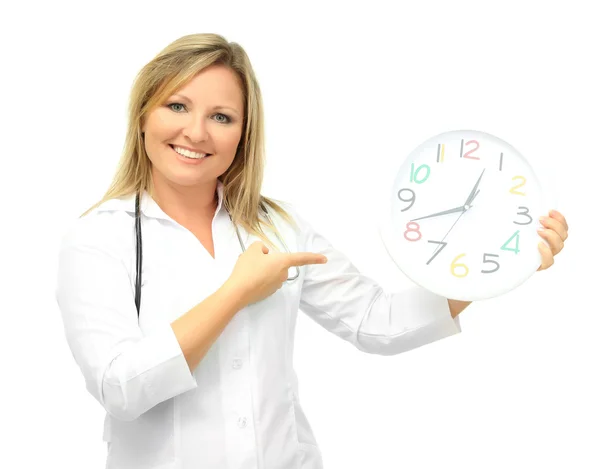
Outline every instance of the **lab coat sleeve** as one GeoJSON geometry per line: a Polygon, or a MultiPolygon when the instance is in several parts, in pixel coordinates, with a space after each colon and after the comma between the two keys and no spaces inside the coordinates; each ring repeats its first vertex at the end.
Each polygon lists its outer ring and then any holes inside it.
{"type": "Polygon", "coordinates": [[[166,322],[150,334],[144,335],[139,327],[136,307],[129,277],[124,263],[105,247],[91,245],[65,236],[60,244],[57,281],[55,294],[62,318],[67,341],[73,356],[84,377],[87,389],[109,414],[120,420],[131,421],[159,403],[196,387],[197,383],[187,363],[171,326],[166,322]]]}
{"type": "Polygon", "coordinates": [[[302,311],[326,329],[365,352],[382,355],[395,355],[461,332],[459,319],[451,316],[447,299],[418,286],[395,292],[387,292],[374,280],[362,274],[343,253],[335,249],[327,239],[313,228],[298,212],[294,211],[295,218],[299,223],[302,250],[324,254],[328,259],[328,263],[306,266],[301,291],[299,307],[302,311]]]}

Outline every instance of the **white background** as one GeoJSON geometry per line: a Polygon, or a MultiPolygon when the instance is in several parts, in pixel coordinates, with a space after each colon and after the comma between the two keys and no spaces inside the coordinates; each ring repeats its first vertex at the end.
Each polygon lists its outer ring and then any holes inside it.
{"type": "Polygon", "coordinates": [[[1,157],[0,162],[2,326],[0,332],[2,375],[2,467],[104,468],[106,450],[101,438],[104,411],[88,392],[66,344],[54,295],[58,241],[68,223],[97,201],[109,186],[123,144],[128,93],[136,72],[168,43],[185,34],[214,31],[240,44],[248,51],[264,95],[268,162],[262,194],[294,203],[301,213],[363,272],[394,291],[410,284],[387,255],[377,232],[378,208],[403,158],[425,139],[448,130],[467,128],[489,132],[509,142],[546,174],[558,195],[557,207],[568,219],[571,234],[555,265],[504,296],[473,304],[461,314],[463,333],[391,358],[364,354],[300,314],[295,361],[300,381],[300,396],[323,453],[326,467],[429,468],[598,468],[600,432],[598,265],[598,177],[600,110],[598,52],[600,30],[594,2],[461,1],[377,2],[229,2],[26,2],[1,6],[1,157]]]}

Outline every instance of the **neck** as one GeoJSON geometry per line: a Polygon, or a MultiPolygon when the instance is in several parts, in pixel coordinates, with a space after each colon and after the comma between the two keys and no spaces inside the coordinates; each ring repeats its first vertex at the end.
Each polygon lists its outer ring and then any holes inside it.
{"type": "Polygon", "coordinates": [[[170,217],[174,220],[184,225],[213,219],[218,205],[217,181],[215,181],[204,185],[191,187],[175,187],[165,184],[155,184],[154,188],[155,200],[161,209],[170,217]]]}

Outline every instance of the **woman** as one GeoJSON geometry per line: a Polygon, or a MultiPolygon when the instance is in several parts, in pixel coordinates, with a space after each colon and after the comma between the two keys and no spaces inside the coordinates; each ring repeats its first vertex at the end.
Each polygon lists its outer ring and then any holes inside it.
{"type": "MultiPolygon", "coordinates": [[[[296,315],[299,307],[318,323],[364,352],[387,355],[400,353],[460,332],[458,315],[469,303],[449,300],[417,287],[402,293],[389,293],[359,271],[289,205],[260,195],[264,161],[262,96],[245,50],[216,34],[195,34],[177,39],[141,70],[132,89],[125,149],[114,181],[102,200],[78,218],[62,239],[56,295],[63,319],[67,340],[89,391],[106,410],[104,437],[108,447],[107,468],[171,468],[322,467],[321,453],[301,406],[292,358],[296,315]],[[141,272],[136,265],[136,221],[143,234],[141,272]],[[139,191],[139,218],[135,213],[139,191]],[[135,289],[141,273],[141,291],[135,289]]],[[[541,243],[542,269],[549,268],[567,236],[568,227],[562,214],[552,211],[543,234],[549,246],[541,243]]]]}

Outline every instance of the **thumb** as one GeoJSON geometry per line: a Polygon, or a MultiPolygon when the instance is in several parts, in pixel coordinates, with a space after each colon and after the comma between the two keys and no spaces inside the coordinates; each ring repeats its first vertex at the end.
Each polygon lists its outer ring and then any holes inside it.
{"type": "Polygon", "coordinates": [[[269,252],[269,248],[261,241],[255,241],[250,247],[250,249],[254,249],[256,250],[260,249],[264,254],[268,254],[269,252]]]}

